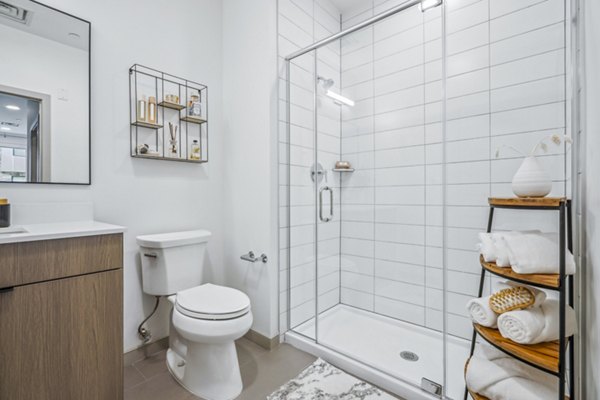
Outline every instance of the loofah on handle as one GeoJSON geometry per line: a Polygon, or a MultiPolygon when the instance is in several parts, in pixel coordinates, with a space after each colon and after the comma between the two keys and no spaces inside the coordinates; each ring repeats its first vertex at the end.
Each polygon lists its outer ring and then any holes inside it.
{"type": "Polygon", "coordinates": [[[535,303],[535,294],[528,288],[520,286],[504,289],[490,296],[489,303],[491,310],[498,314],[502,314],[506,312],[528,308],[535,303]]]}

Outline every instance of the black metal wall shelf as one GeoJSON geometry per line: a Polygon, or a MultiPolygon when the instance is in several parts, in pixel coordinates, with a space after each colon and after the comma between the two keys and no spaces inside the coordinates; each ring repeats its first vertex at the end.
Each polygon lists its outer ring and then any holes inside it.
{"type": "Polygon", "coordinates": [[[184,162],[200,164],[208,162],[208,87],[202,84],[135,63],[129,70],[130,116],[130,157],[159,160],[184,162]],[[138,107],[139,101],[145,98],[148,104],[150,97],[154,97],[156,103],[155,107],[156,119],[151,121],[138,117],[138,107]],[[200,115],[189,115],[190,110],[189,105],[193,95],[199,97],[201,111],[200,115]],[[173,126],[174,137],[171,136],[169,125],[173,126]],[[192,150],[198,146],[200,151],[192,150]]]}

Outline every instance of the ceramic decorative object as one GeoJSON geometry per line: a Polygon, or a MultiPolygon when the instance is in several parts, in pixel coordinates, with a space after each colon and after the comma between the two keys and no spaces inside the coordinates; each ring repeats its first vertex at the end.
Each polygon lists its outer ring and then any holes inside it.
{"type": "Polygon", "coordinates": [[[548,195],[552,189],[552,181],[549,175],[541,166],[535,156],[527,156],[523,161],[513,178],[512,183],[512,191],[519,197],[543,197],[548,195]]]}
{"type": "Polygon", "coordinates": [[[548,146],[547,141],[558,146],[562,144],[571,143],[571,139],[567,136],[554,134],[539,141],[527,155],[524,154],[513,146],[505,145],[496,150],[496,159],[500,154],[500,150],[505,147],[525,157],[521,165],[515,174],[512,181],[512,191],[519,197],[543,197],[548,195],[552,189],[552,181],[550,175],[541,167],[535,154],[540,150],[547,153],[548,146]]]}

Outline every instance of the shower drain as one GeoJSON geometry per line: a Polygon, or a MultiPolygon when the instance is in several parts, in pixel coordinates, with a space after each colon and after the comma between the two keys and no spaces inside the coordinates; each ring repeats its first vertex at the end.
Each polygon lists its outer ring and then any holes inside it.
{"type": "Polygon", "coordinates": [[[400,354],[401,358],[408,361],[415,362],[419,360],[419,356],[415,353],[410,351],[402,351],[400,354]]]}

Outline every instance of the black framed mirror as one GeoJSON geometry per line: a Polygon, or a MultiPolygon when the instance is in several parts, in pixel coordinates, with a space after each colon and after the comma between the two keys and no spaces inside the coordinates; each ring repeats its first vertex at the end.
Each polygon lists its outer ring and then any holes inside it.
{"type": "Polygon", "coordinates": [[[32,0],[0,0],[0,53],[3,59],[0,63],[0,183],[32,183],[89,185],[91,181],[91,131],[90,110],[91,48],[91,26],[90,22],[32,0]]]}

